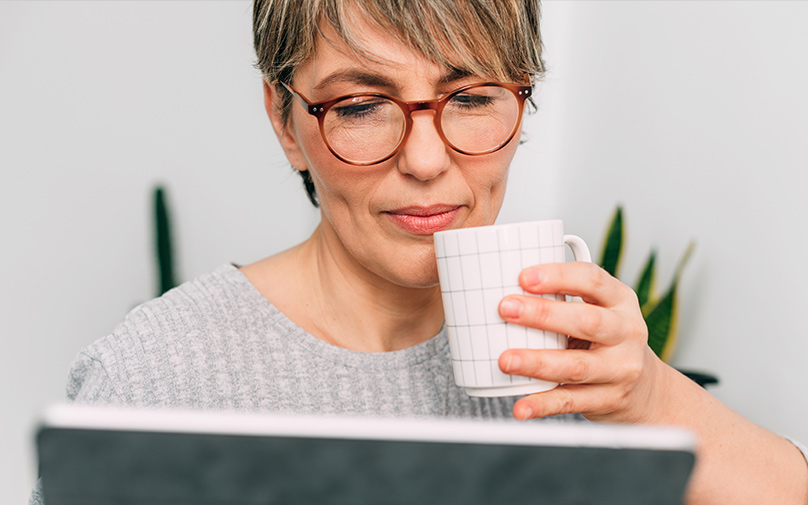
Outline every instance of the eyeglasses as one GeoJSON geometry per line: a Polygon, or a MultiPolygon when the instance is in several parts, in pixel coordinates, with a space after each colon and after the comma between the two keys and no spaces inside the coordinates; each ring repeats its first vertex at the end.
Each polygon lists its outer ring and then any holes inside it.
{"type": "Polygon", "coordinates": [[[532,92],[532,86],[503,83],[485,82],[461,87],[440,99],[407,102],[383,94],[373,93],[352,94],[313,104],[289,85],[281,83],[307,111],[318,119],[321,134],[327,147],[341,161],[355,165],[373,165],[390,159],[402,148],[412,129],[412,111],[434,110],[434,125],[442,141],[455,151],[467,155],[483,155],[495,152],[508,144],[518,130],[525,102],[532,92]]]}

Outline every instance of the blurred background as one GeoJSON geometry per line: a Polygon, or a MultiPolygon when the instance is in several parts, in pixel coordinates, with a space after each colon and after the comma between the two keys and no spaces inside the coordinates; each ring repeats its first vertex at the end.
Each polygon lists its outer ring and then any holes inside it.
{"type": "MultiPolygon", "coordinates": [[[[0,502],[24,503],[37,475],[32,434],[39,415],[49,404],[62,400],[69,363],[82,347],[112,331],[132,307],[154,296],[158,287],[153,250],[151,189],[164,183],[173,217],[178,278],[185,281],[227,262],[249,263],[306,239],[319,219],[277,144],[263,109],[260,76],[253,66],[249,1],[77,2],[0,2],[0,323],[1,445],[0,502]]],[[[537,92],[538,112],[526,118],[524,143],[512,167],[510,190],[499,221],[564,218],[567,232],[583,236],[597,255],[615,205],[624,205],[627,242],[620,277],[633,285],[651,247],[658,248],[659,286],[664,289],[686,244],[694,239],[698,246],[680,282],[680,340],[672,364],[716,374],[722,382],[709,390],[740,413],[777,432],[808,442],[808,403],[802,390],[808,382],[808,320],[806,316],[808,272],[808,88],[808,3],[767,1],[727,2],[546,1],[542,18],[549,73],[537,92]]]]}

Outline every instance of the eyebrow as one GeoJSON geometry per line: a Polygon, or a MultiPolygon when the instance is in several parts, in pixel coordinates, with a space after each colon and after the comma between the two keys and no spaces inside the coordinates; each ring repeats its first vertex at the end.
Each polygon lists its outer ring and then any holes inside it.
{"type": "MultiPolygon", "coordinates": [[[[347,82],[369,86],[393,89],[397,87],[395,82],[389,78],[380,74],[360,69],[349,69],[347,70],[338,71],[328,75],[324,79],[314,86],[313,90],[318,91],[334,83],[343,82],[347,82]]],[[[472,72],[462,69],[452,67],[442,74],[437,82],[440,84],[447,84],[474,74],[472,72]]]]}
{"type": "Polygon", "coordinates": [[[334,83],[341,82],[348,82],[377,87],[395,88],[395,83],[391,80],[378,74],[358,69],[351,69],[334,72],[330,74],[312,88],[316,91],[320,90],[334,83]]]}
{"type": "Polygon", "coordinates": [[[447,72],[443,73],[439,81],[440,84],[446,84],[465,78],[470,77],[475,74],[469,70],[461,68],[455,67],[450,67],[447,72]]]}

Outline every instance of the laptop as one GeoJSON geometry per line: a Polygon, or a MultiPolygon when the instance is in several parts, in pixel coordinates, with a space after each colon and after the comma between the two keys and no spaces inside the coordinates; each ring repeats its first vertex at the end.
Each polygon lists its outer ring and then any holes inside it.
{"type": "Polygon", "coordinates": [[[47,411],[37,431],[36,439],[45,504],[52,505],[483,505],[523,503],[562,505],[585,504],[656,505],[681,504],[694,459],[695,438],[685,429],[583,423],[492,421],[275,415],[222,412],[156,411],[58,404],[47,411]]]}

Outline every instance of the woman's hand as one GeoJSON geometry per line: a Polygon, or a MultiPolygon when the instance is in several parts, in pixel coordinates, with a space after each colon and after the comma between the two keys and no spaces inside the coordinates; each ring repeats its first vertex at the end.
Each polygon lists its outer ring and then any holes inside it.
{"type": "Polygon", "coordinates": [[[514,406],[514,417],[522,420],[567,413],[581,413],[590,419],[618,422],[678,425],[692,430],[699,440],[696,466],[688,488],[686,504],[760,503],[805,504],[808,497],[808,473],[803,455],[789,442],[745,419],[719,402],[702,388],[659,360],[647,345],[647,330],[634,292],[597,266],[589,263],[542,264],[522,271],[519,282],[527,292],[538,294],[555,293],[581,297],[585,303],[569,303],[528,296],[507,296],[499,305],[500,314],[506,322],[571,335],[569,350],[508,350],[501,355],[499,365],[503,372],[563,383],[555,389],[521,398],[514,406]]]}
{"type": "Polygon", "coordinates": [[[554,301],[538,297],[513,295],[504,298],[499,307],[501,318],[510,323],[570,335],[569,350],[535,350],[517,349],[504,352],[499,359],[499,367],[506,373],[562,383],[557,389],[521,398],[514,406],[514,416],[521,420],[570,413],[581,413],[590,419],[617,422],[652,422],[659,412],[653,402],[662,403],[659,388],[664,387],[664,365],[647,345],[647,329],[634,291],[594,264],[578,262],[574,263],[547,264],[529,268],[521,272],[519,282],[525,291],[535,294],[558,294],[580,297],[584,303],[554,301]]]}

